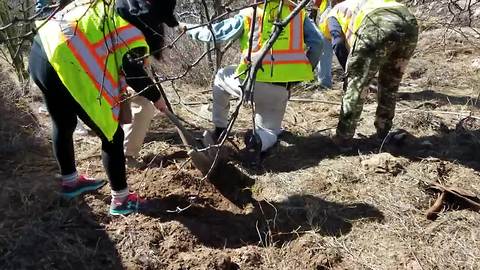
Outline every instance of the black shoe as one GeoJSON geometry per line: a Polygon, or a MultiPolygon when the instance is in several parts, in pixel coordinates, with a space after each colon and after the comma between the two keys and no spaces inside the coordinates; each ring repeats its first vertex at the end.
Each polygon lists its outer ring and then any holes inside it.
{"type": "Polygon", "coordinates": [[[258,134],[254,134],[253,130],[249,130],[245,133],[244,142],[246,146],[245,149],[244,160],[248,165],[252,167],[256,167],[260,165],[261,161],[261,155],[262,143],[260,138],[258,134]]]}
{"type": "Polygon", "coordinates": [[[377,138],[383,142],[381,143],[389,144],[393,144],[397,146],[400,146],[405,143],[405,139],[406,140],[408,136],[408,132],[402,129],[394,129],[390,131],[386,130],[377,130],[377,138]]]}

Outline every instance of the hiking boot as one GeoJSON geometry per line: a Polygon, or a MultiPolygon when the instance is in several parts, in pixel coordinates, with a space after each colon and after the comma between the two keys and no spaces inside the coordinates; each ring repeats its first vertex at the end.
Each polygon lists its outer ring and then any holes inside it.
{"type": "Polygon", "coordinates": [[[393,144],[397,146],[400,146],[405,143],[406,140],[408,136],[408,132],[402,129],[394,129],[390,131],[381,130],[377,130],[377,138],[383,142],[381,143],[388,143],[393,144]]]}
{"type": "Polygon", "coordinates": [[[107,181],[102,179],[98,180],[93,178],[89,178],[83,175],[80,175],[77,179],[73,185],[62,184],[61,189],[61,195],[69,199],[76,197],[82,194],[87,192],[96,190],[100,188],[107,183],[107,181]]]}
{"type": "Polygon", "coordinates": [[[353,144],[353,140],[350,138],[346,138],[339,135],[334,135],[332,139],[333,143],[338,147],[341,152],[347,152],[352,150],[353,149],[352,142],[353,144]]]}
{"type": "Polygon", "coordinates": [[[123,202],[119,203],[114,202],[113,198],[112,200],[109,212],[112,215],[127,215],[132,213],[137,212],[143,208],[143,205],[145,201],[139,197],[136,193],[132,192],[126,197],[126,198],[123,202]]]}
{"type": "Polygon", "coordinates": [[[260,165],[261,161],[261,155],[262,143],[260,138],[259,135],[254,133],[253,130],[248,130],[245,134],[244,140],[245,146],[246,144],[244,158],[246,163],[250,166],[253,167],[260,165]]]}

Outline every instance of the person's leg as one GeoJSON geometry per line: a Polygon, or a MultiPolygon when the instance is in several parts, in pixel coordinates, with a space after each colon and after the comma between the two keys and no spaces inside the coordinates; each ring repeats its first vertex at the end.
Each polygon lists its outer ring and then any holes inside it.
{"type": "Polygon", "coordinates": [[[135,192],[130,192],[126,179],[125,157],[123,145],[124,141],[124,134],[123,129],[119,126],[111,141],[108,140],[83,110],[78,112],[79,118],[99,136],[102,142],[102,161],[111,186],[112,198],[109,213],[113,215],[125,215],[139,210],[142,206],[142,200],[135,192]]]}
{"type": "Polygon", "coordinates": [[[119,191],[127,189],[126,175],[125,166],[125,157],[123,149],[124,135],[123,129],[119,126],[116,132],[113,137],[113,141],[109,141],[103,136],[101,137],[102,141],[102,161],[108,177],[109,178],[111,187],[113,191],[119,191]]]}
{"type": "Polygon", "coordinates": [[[416,47],[418,36],[418,28],[415,17],[400,13],[396,20],[397,22],[391,41],[392,47],[388,52],[387,61],[380,67],[378,89],[377,94],[378,106],[376,112],[376,116],[374,124],[377,131],[377,135],[381,138],[385,137],[391,129],[395,111],[397,92],[406,67],[416,47]]]}
{"type": "Polygon", "coordinates": [[[366,92],[365,90],[368,86],[370,81],[375,75],[378,69],[378,63],[374,53],[368,50],[361,49],[354,53],[348,61],[347,66],[348,71],[346,89],[342,99],[341,111],[336,131],[336,135],[343,140],[351,139],[354,136],[358,121],[361,115],[366,92]]]}
{"type": "Polygon", "coordinates": [[[113,215],[124,215],[138,211],[141,207],[142,200],[136,193],[130,192],[126,179],[125,158],[123,145],[124,141],[124,134],[123,129],[119,126],[111,141],[107,139],[96,125],[82,109],[81,111],[77,112],[80,119],[98,135],[102,142],[102,160],[106,173],[108,177],[112,192],[112,199],[109,212],[113,215]]]}
{"type": "Polygon", "coordinates": [[[378,71],[380,66],[385,60],[386,39],[388,35],[379,25],[378,21],[383,19],[377,16],[368,16],[364,21],[363,26],[359,29],[357,38],[347,61],[346,73],[347,73],[345,94],[343,95],[339,121],[336,131],[336,138],[341,141],[348,140],[354,136],[356,128],[362,112],[365,95],[367,94],[366,89],[372,79],[378,71]]]}
{"type": "Polygon", "coordinates": [[[262,144],[261,151],[263,152],[273,146],[277,141],[277,137],[281,132],[281,126],[284,116],[289,95],[288,90],[284,87],[268,83],[256,82],[254,94],[255,114],[255,125],[256,133],[260,137],[262,144]]]}
{"type": "Polygon", "coordinates": [[[149,100],[144,97],[140,96],[136,96],[131,99],[132,113],[132,123],[130,124],[123,125],[123,127],[125,134],[124,146],[125,150],[125,155],[129,157],[136,157],[138,156],[152,120],[155,115],[155,109],[153,105],[149,100]]]}
{"type": "Polygon", "coordinates": [[[69,175],[76,172],[73,141],[73,132],[77,123],[77,118],[69,97],[68,91],[62,84],[53,68],[45,57],[42,48],[35,41],[32,46],[32,51],[30,55],[29,68],[29,72],[33,80],[42,92],[47,109],[52,120],[52,133],[53,151],[62,175],[69,175]]]}
{"type": "Polygon", "coordinates": [[[214,80],[214,84],[212,90],[213,99],[212,112],[212,120],[215,126],[215,130],[214,139],[218,139],[222,132],[228,125],[228,117],[230,106],[230,96],[241,97],[241,88],[240,90],[241,80],[236,78],[235,71],[236,67],[232,66],[228,66],[224,68],[219,70],[216,75],[214,80]]]}
{"type": "Polygon", "coordinates": [[[61,172],[62,178],[62,194],[67,197],[70,198],[80,195],[81,193],[97,189],[105,184],[105,181],[101,180],[90,179],[83,176],[79,176],[76,169],[75,162],[73,139],[73,133],[77,123],[76,104],[68,91],[64,86],[55,71],[46,58],[42,48],[37,42],[33,42],[29,65],[29,71],[32,78],[42,92],[49,113],[52,120],[52,133],[53,151],[61,172]]]}

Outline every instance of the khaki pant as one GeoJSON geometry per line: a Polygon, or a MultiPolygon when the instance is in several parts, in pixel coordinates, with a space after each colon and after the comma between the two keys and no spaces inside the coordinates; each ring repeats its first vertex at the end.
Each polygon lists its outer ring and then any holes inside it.
{"type": "MultiPolygon", "coordinates": [[[[282,131],[281,126],[284,116],[289,95],[288,90],[284,87],[268,83],[256,82],[254,93],[255,115],[255,123],[256,133],[260,136],[262,143],[262,152],[274,145],[277,141],[277,137],[282,131]]],[[[235,74],[236,66],[227,66],[217,72],[214,82],[213,91],[213,97],[212,120],[216,127],[227,127],[228,123],[228,115],[230,107],[229,100],[231,96],[237,97],[241,97],[241,90],[239,86],[242,82],[235,74]]]]}
{"type": "Polygon", "coordinates": [[[138,156],[150,125],[151,121],[155,115],[156,111],[154,106],[151,101],[142,96],[136,96],[131,99],[132,113],[132,123],[123,125],[124,133],[125,131],[124,147],[125,155],[134,157],[138,156]]]}

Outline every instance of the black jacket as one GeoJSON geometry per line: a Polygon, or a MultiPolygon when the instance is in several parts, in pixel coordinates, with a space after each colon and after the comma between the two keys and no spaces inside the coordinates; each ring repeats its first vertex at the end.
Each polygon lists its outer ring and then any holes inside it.
{"type": "MultiPolygon", "coordinates": [[[[176,0],[116,0],[116,10],[121,17],[142,31],[150,48],[150,53],[160,60],[161,50],[164,43],[164,37],[163,22],[170,27],[178,26],[178,22],[174,15],[174,9],[176,4],[176,0]]],[[[138,58],[144,53],[140,51],[133,51],[126,54],[122,62],[126,78],[127,84],[137,92],[141,92],[141,95],[154,102],[160,98],[160,94],[153,85],[154,83],[148,76],[143,67],[143,60],[138,58]]]]}

